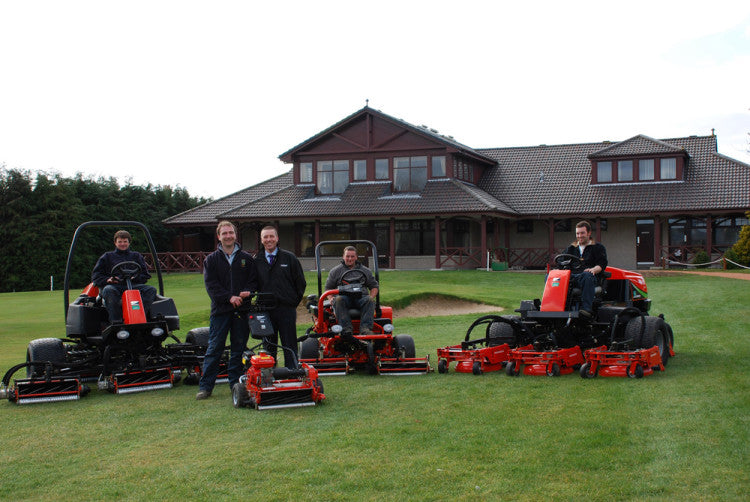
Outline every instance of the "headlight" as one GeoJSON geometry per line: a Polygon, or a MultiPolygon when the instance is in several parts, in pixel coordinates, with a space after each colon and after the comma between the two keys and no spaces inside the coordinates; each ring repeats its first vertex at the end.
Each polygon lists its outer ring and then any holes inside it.
{"type": "Polygon", "coordinates": [[[336,324],[331,327],[331,332],[335,334],[340,334],[343,330],[342,326],[338,324],[336,324]]]}
{"type": "Polygon", "coordinates": [[[128,337],[129,339],[130,334],[128,331],[124,330],[121,330],[116,333],[116,337],[120,340],[126,340],[128,337]]]}
{"type": "Polygon", "coordinates": [[[393,332],[394,327],[393,326],[391,323],[383,325],[383,330],[385,333],[389,333],[393,332]]]}
{"type": "Polygon", "coordinates": [[[151,330],[151,335],[154,337],[160,337],[164,334],[164,330],[162,328],[156,327],[151,330]]]}

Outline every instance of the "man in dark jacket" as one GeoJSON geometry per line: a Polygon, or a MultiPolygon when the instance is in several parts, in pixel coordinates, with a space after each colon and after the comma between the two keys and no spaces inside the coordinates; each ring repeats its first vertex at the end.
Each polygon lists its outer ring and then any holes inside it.
{"type": "Polygon", "coordinates": [[[576,224],[576,240],[566,249],[565,253],[581,258],[585,268],[583,272],[571,274],[571,285],[581,289],[581,307],[578,313],[585,318],[590,318],[593,314],[593,303],[597,281],[596,276],[604,272],[608,263],[605,247],[599,243],[595,243],[591,236],[592,229],[590,223],[586,221],[582,221],[576,224]]]}
{"type": "Polygon", "coordinates": [[[237,383],[242,373],[242,355],[249,337],[248,313],[235,310],[258,289],[257,274],[254,260],[250,254],[242,250],[237,241],[236,229],[231,222],[223,221],[217,225],[217,235],[220,242],[216,251],[207,256],[204,262],[204,280],[206,289],[211,301],[208,347],[204,358],[202,374],[196,399],[206,399],[212,394],[219,368],[220,359],[224,350],[227,334],[230,333],[230,357],[228,367],[228,375],[230,390],[237,383]]]}
{"type": "Polygon", "coordinates": [[[279,239],[276,227],[272,226],[266,226],[261,231],[260,239],[264,249],[258,252],[255,258],[259,277],[260,291],[274,294],[277,304],[276,308],[271,310],[269,315],[275,331],[273,338],[269,340],[273,344],[267,344],[266,349],[272,356],[276,357],[278,349],[275,345],[280,337],[284,351],[285,367],[290,368],[296,367],[297,353],[296,310],[304,294],[306,286],[306,281],[300,262],[293,253],[282,249],[278,246],[279,239]]]}
{"type": "Polygon", "coordinates": [[[140,270],[136,276],[131,278],[132,287],[140,292],[144,310],[147,315],[156,296],[156,289],[145,284],[151,276],[148,271],[143,256],[138,252],[130,250],[130,246],[132,239],[130,233],[124,230],[119,230],[114,235],[115,250],[103,254],[98,260],[92,272],[92,281],[99,289],[109,316],[109,321],[113,324],[122,324],[123,318],[121,299],[122,295],[127,288],[124,278],[112,275],[112,269],[117,265],[123,262],[135,262],[140,266],[140,270]]]}
{"type": "Polygon", "coordinates": [[[333,267],[329,273],[325,286],[326,290],[336,289],[345,282],[341,280],[346,277],[349,281],[362,282],[369,293],[358,297],[344,294],[337,295],[333,301],[334,313],[338,322],[342,327],[344,334],[352,334],[353,324],[348,310],[357,308],[360,312],[360,318],[359,335],[371,335],[374,321],[375,298],[378,292],[379,284],[369,269],[357,261],[357,249],[353,246],[347,246],[344,250],[342,261],[339,265],[333,267]],[[349,271],[357,271],[350,274],[349,271]]]}

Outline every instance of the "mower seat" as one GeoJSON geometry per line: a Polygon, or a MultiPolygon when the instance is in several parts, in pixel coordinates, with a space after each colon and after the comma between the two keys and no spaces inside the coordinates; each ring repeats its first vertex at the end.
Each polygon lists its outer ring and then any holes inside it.
{"type": "MultiPolygon", "coordinates": [[[[611,277],[611,274],[606,271],[596,276],[597,282],[594,292],[594,297],[595,301],[601,301],[602,297],[606,292],[606,282],[607,278],[611,277]]],[[[570,290],[570,298],[571,304],[575,303],[580,302],[582,293],[581,289],[573,286],[570,290]]]]}

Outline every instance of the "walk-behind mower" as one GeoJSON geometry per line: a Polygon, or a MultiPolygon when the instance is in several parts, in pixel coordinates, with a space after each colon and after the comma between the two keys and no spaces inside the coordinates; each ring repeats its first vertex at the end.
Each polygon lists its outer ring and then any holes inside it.
{"type": "Polygon", "coordinates": [[[250,315],[251,337],[265,341],[242,354],[245,373],[232,388],[232,401],[235,408],[248,407],[260,410],[265,409],[311,406],[322,403],[325,398],[322,383],[315,368],[307,363],[296,363],[296,356],[291,349],[273,343],[265,339],[274,333],[270,318],[266,312],[258,311],[250,315]],[[295,361],[295,368],[277,367],[274,357],[260,347],[270,344],[287,351],[284,356],[295,361]]]}
{"type": "Polygon", "coordinates": [[[393,313],[391,307],[380,305],[379,290],[375,300],[375,316],[372,334],[359,334],[360,312],[350,308],[353,327],[352,334],[345,333],[335,317],[332,301],[336,295],[343,294],[359,297],[367,293],[364,284],[364,274],[354,269],[346,273],[343,278],[345,283],[336,289],[323,291],[321,256],[322,248],[336,246],[339,251],[346,245],[366,245],[373,260],[373,273],[379,282],[378,256],[376,246],[371,241],[363,240],[349,241],[322,241],[315,248],[318,288],[318,294],[308,296],[307,307],[313,318],[314,323],[301,338],[300,360],[315,367],[320,375],[344,375],[355,370],[362,370],[372,374],[403,375],[419,375],[431,371],[428,357],[422,358],[415,357],[415,347],[413,337],[403,334],[393,335],[393,313]]]}
{"type": "MultiPolygon", "coordinates": [[[[64,286],[64,301],[66,325],[66,338],[43,338],[32,340],[28,345],[26,361],[13,367],[5,373],[0,390],[0,397],[21,404],[25,403],[76,400],[90,392],[87,383],[96,382],[98,388],[117,394],[121,394],[172,387],[181,377],[181,368],[193,365],[200,352],[200,347],[180,342],[171,332],[179,328],[179,318],[173,300],[163,296],[162,275],[151,235],[143,224],[130,221],[100,221],[84,223],[76,229],[71,245],[66,268],[64,286]],[[74,255],[82,231],[91,227],[137,228],[143,231],[151,252],[159,286],[158,293],[147,317],[138,291],[129,286],[122,299],[124,321],[111,324],[97,288],[91,283],[73,302],[69,304],[69,286],[74,255]],[[14,373],[26,368],[26,378],[19,378],[10,383],[14,373]],[[177,343],[164,345],[166,338],[173,338],[177,343]]],[[[112,272],[127,283],[140,272],[140,266],[134,262],[122,262],[112,272]]]]}

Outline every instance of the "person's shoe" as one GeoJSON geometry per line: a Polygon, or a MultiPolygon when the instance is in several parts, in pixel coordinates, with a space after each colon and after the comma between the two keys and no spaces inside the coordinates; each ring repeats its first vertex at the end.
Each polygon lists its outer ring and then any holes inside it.
{"type": "Polygon", "coordinates": [[[196,400],[202,400],[206,399],[211,396],[211,391],[204,390],[200,390],[196,395],[196,400]]]}
{"type": "Polygon", "coordinates": [[[360,328],[359,334],[367,336],[368,335],[372,335],[375,333],[369,328],[363,327],[365,328],[360,328]]]}
{"type": "Polygon", "coordinates": [[[586,319],[591,319],[593,316],[591,312],[587,310],[583,309],[580,309],[579,312],[579,317],[586,319]]]}

